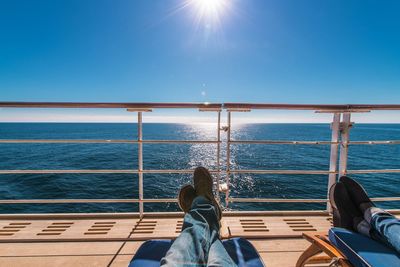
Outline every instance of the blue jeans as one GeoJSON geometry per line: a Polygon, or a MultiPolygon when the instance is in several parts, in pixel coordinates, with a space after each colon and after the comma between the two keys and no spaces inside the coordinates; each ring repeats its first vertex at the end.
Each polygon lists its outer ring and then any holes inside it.
{"type": "Polygon", "coordinates": [[[372,212],[370,212],[370,216],[366,214],[367,220],[371,220],[369,222],[371,226],[370,234],[371,238],[381,242],[388,246],[393,248],[400,254],[400,220],[395,217],[391,214],[381,209],[373,208],[372,212]]]}
{"type": "Polygon", "coordinates": [[[219,238],[219,233],[220,227],[214,206],[206,198],[199,196],[194,199],[194,200],[190,211],[185,215],[182,232],[174,242],[164,258],[160,262],[160,266],[236,266],[236,265],[228,254],[219,238]]]}

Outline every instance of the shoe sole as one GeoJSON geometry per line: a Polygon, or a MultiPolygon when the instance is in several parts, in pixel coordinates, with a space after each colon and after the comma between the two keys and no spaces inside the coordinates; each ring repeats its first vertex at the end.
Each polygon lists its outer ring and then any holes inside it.
{"type": "Polygon", "coordinates": [[[180,189],[178,197],[178,204],[182,211],[184,211],[186,213],[190,210],[191,206],[187,207],[185,204],[183,196],[187,190],[192,190],[193,187],[190,185],[185,185],[180,189]]]}
{"type": "Polygon", "coordinates": [[[333,192],[330,196],[333,196],[333,205],[337,208],[333,210],[336,211],[338,216],[340,227],[348,229],[354,231],[354,218],[362,216],[351,199],[344,184],[342,182],[338,182],[333,188],[333,192]]]}
{"type": "Polygon", "coordinates": [[[332,208],[337,210],[337,206],[334,198],[334,193],[337,183],[336,183],[332,185],[329,190],[329,201],[331,205],[332,208]]]}
{"type": "MultiPolygon", "coordinates": [[[[219,220],[222,216],[222,210],[215,198],[212,190],[213,186],[213,179],[210,173],[206,168],[197,168],[197,171],[199,171],[199,169],[201,169],[201,173],[204,174],[200,177],[207,177],[207,187],[210,188],[211,188],[211,192],[205,192],[207,193],[206,197],[208,197],[211,201],[215,208],[216,207],[218,209],[217,214],[218,212],[217,217],[219,217],[219,220]]],[[[196,182],[196,177],[198,177],[199,176],[194,176],[193,181],[194,179],[194,185],[198,184],[198,182],[196,182]]],[[[194,186],[196,193],[197,194],[196,186],[194,186]]]]}
{"type": "Polygon", "coordinates": [[[349,195],[354,202],[356,201],[354,195],[357,195],[357,200],[360,202],[358,203],[354,203],[359,206],[361,203],[365,203],[369,202],[372,203],[366,191],[361,184],[360,184],[354,180],[349,177],[345,176],[341,176],[339,180],[344,184],[346,188],[349,193],[349,195]],[[363,200],[361,201],[358,200],[363,200]]]}
{"type": "Polygon", "coordinates": [[[334,194],[335,188],[337,183],[336,183],[332,185],[329,190],[329,201],[332,208],[332,222],[334,227],[341,227],[341,216],[338,210],[336,203],[334,199],[334,194]]]}

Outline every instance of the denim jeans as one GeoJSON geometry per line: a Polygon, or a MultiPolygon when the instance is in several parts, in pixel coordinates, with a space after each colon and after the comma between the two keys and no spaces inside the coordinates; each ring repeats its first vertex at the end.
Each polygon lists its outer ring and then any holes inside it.
{"type": "Polygon", "coordinates": [[[160,266],[237,266],[235,264],[228,254],[219,238],[219,231],[220,227],[214,206],[206,198],[199,196],[194,199],[194,200],[190,211],[185,215],[182,232],[174,242],[164,258],[160,262],[160,266]]]}
{"type": "Polygon", "coordinates": [[[370,234],[371,238],[381,242],[394,249],[400,254],[400,220],[395,217],[389,213],[381,209],[373,208],[370,218],[370,223],[371,227],[370,234]]]}

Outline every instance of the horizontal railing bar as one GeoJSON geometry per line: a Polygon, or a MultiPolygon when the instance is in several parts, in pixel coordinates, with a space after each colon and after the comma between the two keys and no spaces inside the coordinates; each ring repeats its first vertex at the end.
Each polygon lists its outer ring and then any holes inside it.
{"type": "Polygon", "coordinates": [[[69,203],[137,203],[141,202],[148,203],[166,203],[177,202],[177,199],[144,199],[141,201],[138,199],[18,199],[14,200],[0,200],[0,204],[46,204],[69,203]]]}
{"type": "Polygon", "coordinates": [[[325,203],[329,200],[325,199],[281,199],[263,198],[228,198],[229,202],[248,202],[277,203],[325,203]]]}
{"type": "Polygon", "coordinates": [[[228,172],[233,173],[245,173],[264,174],[328,174],[332,173],[334,174],[338,172],[334,172],[322,170],[231,170],[228,172]]]}
{"type": "Polygon", "coordinates": [[[296,110],[330,110],[334,111],[337,110],[337,112],[362,110],[400,110],[400,104],[373,105],[367,105],[369,104],[363,105],[359,104],[337,105],[328,105],[306,104],[271,104],[249,103],[224,103],[223,105],[225,109],[273,109],[296,110]]]}
{"type": "Polygon", "coordinates": [[[371,198],[372,201],[378,202],[393,201],[400,201],[400,197],[377,197],[375,198],[371,198]]]}
{"type": "MultiPolygon", "coordinates": [[[[144,199],[140,201],[137,199],[32,199],[0,200],[0,204],[47,204],[70,203],[137,203],[142,202],[147,203],[177,203],[177,198],[169,199],[164,199],[144,199]]],[[[328,201],[327,199],[283,199],[261,198],[229,198],[229,202],[249,202],[272,203],[324,203],[328,201]]],[[[379,197],[377,198],[371,198],[371,200],[377,202],[396,201],[400,201],[400,197],[379,197]]]]}
{"type": "MultiPolygon", "coordinates": [[[[0,174],[135,174],[140,173],[139,171],[134,169],[130,170],[112,170],[108,169],[102,170],[85,170],[79,169],[81,170],[0,170],[0,174]]],[[[242,173],[265,174],[308,174],[312,175],[325,174],[329,174],[331,173],[336,174],[337,172],[328,171],[320,170],[230,170],[229,173],[242,173]]],[[[144,170],[140,172],[147,174],[164,174],[162,173],[180,174],[193,173],[194,170],[188,169],[177,170],[173,169],[164,169],[160,170],[144,170]]],[[[377,170],[348,170],[347,173],[351,174],[384,173],[400,173],[400,169],[379,169],[377,170]]],[[[210,170],[211,173],[218,173],[218,170],[210,170]]],[[[221,171],[222,174],[227,171],[221,171]]]]}
{"type": "Polygon", "coordinates": [[[143,202],[148,203],[165,203],[163,202],[168,203],[166,202],[170,203],[174,203],[173,202],[177,203],[178,201],[179,200],[175,198],[173,199],[143,199],[142,203],[143,202]]]}
{"type": "MultiPolygon", "coordinates": [[[[143,173],[152,174],[172,173],[178,174],[193,173],[194,171],[194,169],[185,169],[179,170],[169,169],[171,170],[166,169],[163,169],[159,170],[143,170],[143,173]]],[[[218,171],[216,170],[209,170],[210,173],[218,173],[218,171]]]]}
{"type": "Polygon", "coordinates": [[[340,142],[322,141],[287,141],[269,140],[233,140],[228,142],[231,144],[276,144],[301,145],[324,145],[337,144],[340,142]]]}
{"type": "Polygon", "coordinates": [[[123,108],[138,109],[161,108],[197,108],[201,109],[214,108],[221,108],[223,104],[217,103],[212,104],[210,103],[154,103],[150,102],[140,103],[115,103],[93,102],[0,102],[0,107],[21,108],[123,108]]]}
{"type": "Polygon", "coordinates": [[[140,201],[136,199],[22,199],[20,200],[0,200],[1,205],[2,204],[39,204],[44,203],[42,204],[50,203],[48,204],[55,203],[107,203],[137,203],[140,201]]]}
{"type": "MultiPolygon", "coordinates": [[[[143,141],[135,140],[118,140],[96,139],[0,139],[0,143],[66,143],[130,143],[140,143],[140,142],[148,144],[171,143],[207,143],[212,144],[221,143],[221,141],[213,140],[141,140],[143,141]]],[[[338,144],[341,142],[321,141],[290,141],[268,140],[233,140],[228,142],[231,144],[274,144],[315,145],[323,145],[338,144]]],[[[400,140],[391,140],[387,141],[352,141],[348,142],[349,145],[353,145],[394,144],[400,144],[400,140]]]]}
{"type": "MultiPolygon", "coordinates": [[[[141,142],[146,144],[175,143],[189,144],[194,143],[212,144],[221,143],[221,141],[213,140],[141,140],[143,141],[135,140],[118,140],[96,139],[0,139],[0,143],[67,143],[128,143],[132,143],[136,144],[141,142]]],[[[231,144],[272,144],[305,145],[323,145],[338,144],[341,142],[321,141],[290,141],[268,140],[233,140],[228,142],[231,144]]],[[[352,141],[347,144],[353,145],[394,144],[400,144],[400,140],[391,140],[387,141],[352,141]]]]}
{"type": "MultiPolygon", "coordinates": [[[[262,198],[229,198],[228,200],[231,202],[247,202],[278,203],[324,203],[328,201],[328,199],[282,199],[262,198]]],[[[396,201],[400,201],[400,197],[378,197],[376,198],[371,198],[371,200],[377,202],[396,201]]]]}
{"type": "Polygon", "coordinates": [[[400,173],[400,169],[375,169],[377,170],[371,169],[373,170],[347,170],[347,173],[352,174],[360,174],[377,173],[400,173]]]}
{"type": "Polygon", "coordinates": [[[223,141],[211,140],[143,140],[140,142],[149,144],[153,143],[155,144],[164,143],[196,143],[211,144],[215,144],[220,143],[223,141]]]}
{"type": "Polygon", "coordinates": [[[215,144],[222,141],[204,140],[141,140],[143,141],[135,140],[112,140],[78,139],[59,139],[61,140],[53,139],[0,139],[0,143],[89,143],[136,143],[144,143],[148,144],[171,143],[181,143],[186,144],[184,143],[192,144],[190,143],[215,144]]]}
{"type": "Polygon", "coordinates": [[[59,139],[61,140],[53,139],[0,139],[0,143],[136,143],[139,141],[135,140],[107,140],[83,139],[59,139]]]}
{"type": "Polygon", "coordinates": [[[138,170],[35,170],[29,169],[31,170],[0,170],[0,174],[93,174],[97,173],[100,174],[125,174],[123,173],[133,174],[138,173],[138,170]]]}
{"type": "MultiPolygon", "coordinates": [[[[79,170],[0,170],[0,174],[134,174],[141,173],[137,170],[111,170],[107,169],[103,170],[84,170],[79,170]]],[[[163,170],[146,170],[140,171],[143,173],[154,174],[173,173],[177,174],[192,173],[194,172],[194,170],[188,169],[179,170],[169,169],[163,170]]],[[[208,170],[212,173],[218,173],[218,171],[214,170],[208,170]]]]}
{"type": "Polygon", "coordinates": [[[394,144],[400,144],[400,140],[389,140],[387,141],[352,141],[348,142],[348,144],[353,145],[374,145],[389,144],[387,145],[394,144]]]}
{"type": "Polygon", "coordinates": [[[21,108],[121,108],[140,109],[163,108],[191,108],[208,109],[222,108],[229,109],[274,109],[297,110],[327,110],[341,112],[363,110],[400,110],[400,104],[379,104],[375,105],[365,104],[329,105],[323,104],[280,104],[258,103],[177,103],[156,103],[152,102],[134,103],[121,103],[99,102],[0,102],[0,107],[21,108]]]}

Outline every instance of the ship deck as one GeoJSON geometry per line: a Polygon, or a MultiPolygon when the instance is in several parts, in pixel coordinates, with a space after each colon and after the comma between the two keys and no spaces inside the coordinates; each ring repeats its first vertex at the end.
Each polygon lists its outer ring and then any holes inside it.
{"type": "MultiPolygon", "coordinates": [[[[300,198],[252,198],[248,196],[237,198],[231,196],[230,179],[233,175],[246,173],[250,174],[305,175],[327,175],[327,191],[341,175],[381,173],[400,173],[400,169],[383,169],[378,164],[368,169],[348,169],[348,146],[377,146],[400,145],[400,140],[350,140],[350,130],[354,123],[351,119],[351,114],[375,111],[400,111],[400,105],[329,105],[222,103],[217,104],[201,103],[96,103],[0,102],[0,108],[35,108],[124,109],[137,114],[137,133],[126,139],[0,139],[0,144],[131,144],[137,147],[137,168],[131,169],[29,169],[25,168],[0,170],[0,175],[111,174],[129,174],[136,175],[138,179],[138,194],[136,198],[113,199],[71,199],[32,199],[28,198],[18,199],[0,199],[0,205],[76,203],[138,203],[138,213],[124,214],[28,214],[12,215],[0,214],[0,266],[127,266],[141,244],[148,239],[172,239],[178,236],[182,227],[183,213],[148,213],[144,208],[145,203],[176,203],[176,198],[144,198],[144,176],[148,174],[193,174],[192,166],[184,166],[180,169],[144,169],[143,144],[207,144],[215,146],[215,168],[210,170],[215,179],[216,190],[225,195],[223,203],[227,206],[231,203],[327,203],[326,211],[256,212],[224,212],[221,231],[222,238],[243,237],[251,241],[268,267],[281,266],[295,266],[296,261],[309,244],[301,237],[304,232],[317,232],[326,233],[331,226],[331,218],[328,212],[330,207],[327,199],[300,198]],[[247,112],[252,110],[276,110],[309,111],[331,114],[331,138],[320,140],[247,140],[235,139],[231,132],[232,126],[232,114],[247,112]],[[242,144],[253,145],[330,146],[329,169],[252,169],[248,166],[237,168],[231,164],[231,147],[242,144]],[[155,109],[189,109],[216,114],[215,137],[205,140],[168,140],[145,139],[143,135],[143,114],[155,109]],[[221,123],[221,112],[227,115],[226,123],[221,123]]],[[[387,196],[371,199],[375,202],[400,201],[399,195],[387,196]]],[[[329,266],[325,263],[312,266],[329,266]]]]}
{"type": "MultiPolygon", "coordinates": [[[[135,214],[64,214],[0,215],[0,266],[127,266],[138,248],[145,240],[154,239],[165,239],[176,238],[180,232],[183,218],[181,213],[153,213],[140,218],[135,214]]],[[[295,212],[245,212],[225,213],[222,222],[221,235],[223,239],[234,237],[244,237],[251,241],[261,256],[266,266],[270,267],[281,266],[294,266],[299,256],[307,247],[309,243],[301,238],[303,232],[326,232],[331,226],[331,216],[323,211],[295,212]]],[[[327,264],[313,266],[328,266],[327,264]]]]}

